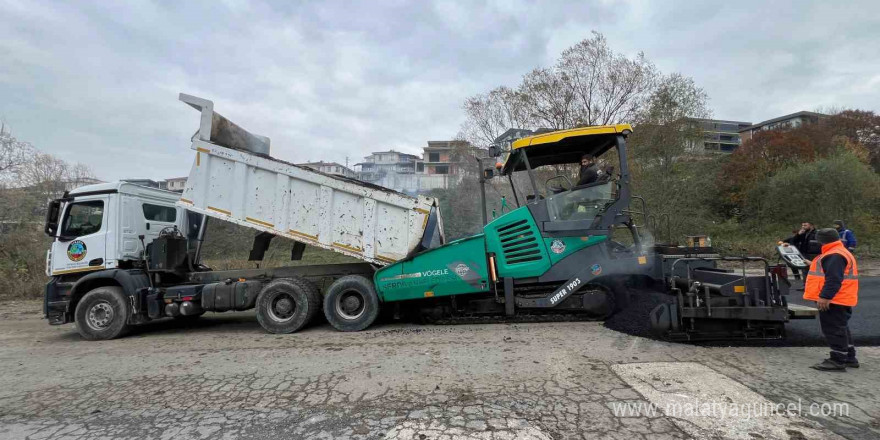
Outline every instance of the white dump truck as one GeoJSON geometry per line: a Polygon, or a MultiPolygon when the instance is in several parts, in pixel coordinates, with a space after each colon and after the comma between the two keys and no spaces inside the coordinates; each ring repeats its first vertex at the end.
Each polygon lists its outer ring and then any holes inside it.
{"type": "Polygon", "coordinates": [[[342,330],[359,330],[376,316],[361,316],[376,294],[352,295],[358,288],[371,289],[375,269],[445,242],[437,202],[431,197],[414,197],[370,184],[301,167],[270,157],[270,139],[249,133],[214,111],[211,101],[183,94],[179,99],[200,111],[200,129],[192,136],[193,163],[183,194],[121,182],[91,185],[75,189],[49,204],[45,230],[54,240],[47,256],[47,275],[51,277],[46,289],[44,311],[51,324],[75,323],[80,334],[87,339],[108,339],[122,335],[132,325],[164,317],[186,318],[199,316],[206,311],[244,310],[256,307],[258,320],[266,330],[278,333],[294,332],[308,323],[321,309],[322,297],[314,281],[332,282],[328,291],[338,290],[338,303],[326,308],[329,321],[342,330]],[[290,258],[299,260],[307,244],[361,259],[363,263],[220,271],[212,271],[200,264],[201,248],[211,217],[258,230],[250,257],[260,261],[273,236],[282,236],[295,240],[290,258]]]}

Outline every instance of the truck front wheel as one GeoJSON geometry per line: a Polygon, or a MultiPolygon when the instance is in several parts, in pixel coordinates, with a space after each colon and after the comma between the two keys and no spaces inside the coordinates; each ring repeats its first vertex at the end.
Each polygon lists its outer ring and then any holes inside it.
{"type": "Polygon", "coordinates": [[[105,286],[96,288],[88,292],[78,303],[75,310],[75,323],[77,330],[84,339],[91,340],[104,340],[113,339],[124,335],[131,328],[127,323],[130,313],[128,301],[121,288],[116,286],[105,286]]]}
{"type": "Polygon", "coordinates": [[[257,320],[264,329],[272,333],[283,334],[296,332],[306,326],[320,312],[320,293],[314,284],[302,278],[281,278],[268,283],[262,290],[256,300],[257,320]]]}
{"type": "Polygon", "coordinates": [[[355,275],[350,275],[339,278],[330,286],[324,299],[324,312],[327,319],[334,328],[341,331],[362,331],[371,325],[377,317],[379,312],[379,299],[372,282],[363,276],[355,275]]]}

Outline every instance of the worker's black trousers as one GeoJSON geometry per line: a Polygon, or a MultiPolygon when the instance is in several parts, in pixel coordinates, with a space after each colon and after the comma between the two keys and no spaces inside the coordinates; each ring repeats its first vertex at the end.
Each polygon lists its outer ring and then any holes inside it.
{"type": "Polygon", "coordinates": [[[835,361],[840,362],[852,361],[856,359],[856,354],[848,325],[848,322],[852,314],[852,307],[834,304],[830,304],[828,311],[819,311],[819,318],[821,329],[831,349],[830,358],[835,361]]]}

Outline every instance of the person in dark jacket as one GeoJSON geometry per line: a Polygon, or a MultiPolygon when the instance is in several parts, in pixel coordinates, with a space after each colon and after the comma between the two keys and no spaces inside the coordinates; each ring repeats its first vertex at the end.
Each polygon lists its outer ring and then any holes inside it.
{"type": "MultiPolygon", "coordinates": [[[[807,259],[812,260],[821,252],[821,248],[816,238],[816,230],[814,226],[811,222],[802,222],[801,229],[792,236],[782,241],[796,247],[801,254],[807,259]]],[[[803,271],[803,276],[806,277],[807,271],[805,268],[803,271]]],[[[796,278],[798,275],[796,272],[796,278]]]]}
{"type": "Polygon", "coordinates": [[[848,368],[856,368],[860,366],[856,356],[856,352],[848,325],[852,312],[858,301],[859,275],[858,266],[855,258],[844,246],[839,237],[839,233],[834,229],[826,228],[818,231],[817,238],[822,245],[822,252],[811,264],[805,285],[804,300],[815,301],[819,312],[819,320],[822,332],[831,348],[830,357],[812,368],[823,371],[844,371],[848,368]]]}
{"type": "Polygon", "coordinates": [[[584,154],[581,159],[581,164],[577,186],[586,185],[597,181],[599,176],[597,167],[594,156],[589,154],[584,154]]]}
{"type": "Polygon", "coordinates": [[[840,239],[844,245],[850,252],[854,251],[857,244],[855,235],[850,229],[846,228],[845,223],[841,220],[836,220],[832,223],[834,224],[834,228],[838,231],[840,239]]]}

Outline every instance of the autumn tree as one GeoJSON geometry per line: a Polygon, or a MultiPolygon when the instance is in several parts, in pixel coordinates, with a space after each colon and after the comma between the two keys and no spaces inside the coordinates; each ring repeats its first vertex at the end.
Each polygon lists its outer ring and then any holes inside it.
{"type": "Polygon", "coordinates": [[[875,171],[880,172],[880,115],[876,115],[873,111],[853,110],[844,110],[823,121],[823,125],[830,127],[836,135],[844,137],[848,143],[848,148],[858,155],[864,155],[875,171]]]}
{"type": "Polygon", "coordinates": [[[819,119],[818,123],[809,123],[798,126],[758,132],[733,153],[721,171],[718,181],[720,192],[719,211],[728,216],[754,215],[754,212],[743,212],[746,206],[760,206],[747,200],[759,184],[774,177],[777,173],[790,167],[806,164],[845,152],[877,169],[880,164],[880,118],[871,112],[855,110],[848,110],[819,119]]]}

